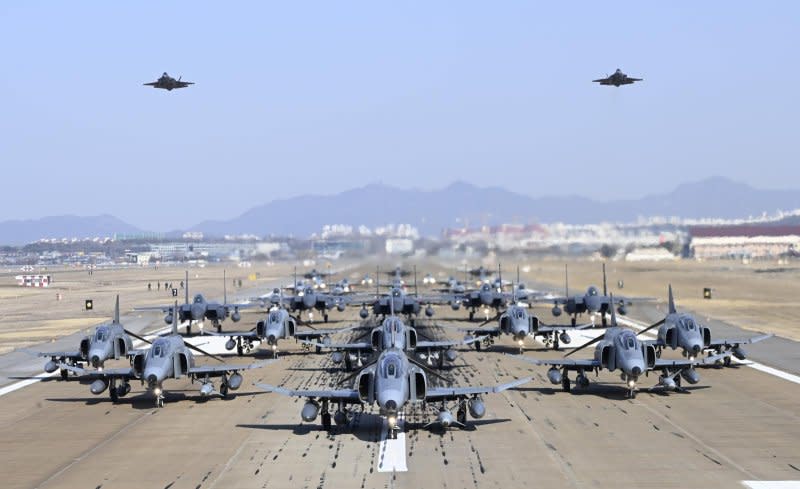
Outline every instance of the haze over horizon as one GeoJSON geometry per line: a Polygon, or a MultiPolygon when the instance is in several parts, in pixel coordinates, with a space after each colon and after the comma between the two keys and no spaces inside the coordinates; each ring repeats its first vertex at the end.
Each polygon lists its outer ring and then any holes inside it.
{"type": "Polygon", "coordinates": [[[585,4],[577,17],[573,5],[442,3],[308,5],[247,3],[234,6],[200,2],[43,4],[11,2],[0,5],[5,24],[1,34],[7,76],[0,79],[4,105],[0,154],[7,185],[0,197],[0,221],[66,214],[86,215],[111,214],[145,230],[167,231],[210,219],[227,219],[265,202],[307,194],[332,194],[378,182],[402,188],[438,189],[457,181],[500,187],[528,196],[579,195],[602,201],[666,193],[679,185],[721,175],[760,189],[794,189],[800,180],[795,115],[800,109],[798,56],[800,4],[775,2],[766,7],[718,2],[695,4],[585,4]],[[142,86],[165,71],[197,85],[167,93],[142,86]],[[622,88],[596,86],[590,82],[618,68],[645,81],[622,88]]]}

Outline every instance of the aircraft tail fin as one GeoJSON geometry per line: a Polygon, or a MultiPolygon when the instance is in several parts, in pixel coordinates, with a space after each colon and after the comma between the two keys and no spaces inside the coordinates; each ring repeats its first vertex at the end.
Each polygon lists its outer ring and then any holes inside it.
{"type": "Polygon", "coordinates": [[[565,262],[565,297],[569,297],[568,277],[568,266],[565,262]]]}
{"type": "Polygon", "coordinates": [[[607,280],[605,262],[602,264],[603,278],[603,295],[608,297],[607,280]]]}
{"type": "Polygon", "coordinates": [[[671,284],[669,284],[668,291],[668,311],[671,315],[677,312],[676,309],[673,294],[673,292],[671,284]]]}
{"type": "Polygon", "coordinates": [[[617,327],[618,325],[616,315],[616,309],[613,305],[614,304],[613,297],[613,293],[610,298],[610,302],[612,305],[612,307],[610,307],[611,318],[610,322],[610,326],[613,327],[617,327]]]}
{"type": "Polygon", "coordinates": [[[419,296],[418,292],[417,277],[417,269],[415,264],[413,268],[414,276],[414,284],[415,296],[419,296]]]}
{"type": "Polygon", "coordinates": [[[120,324],[119,294],[117,294],[116,297],[113,321],[114,324],[120,324]]]}
{"type": "Polygon", "coordinates": [[[224,304],[228,304],[227,297],[227,286],[226,271],[227,270],[223,269],[223,302],[224,304]]]}
{"type": "Polygon", "coordinates": [[[176,335],[180,333],[178,333],[179,317],[180,315],[178,309],[178,301],[176,300],[173,307],[173,312],[172,317],[173,315],[172,326],[172,334],[176,335]]]}
{"type": "Polygon", "coordinates": [[[189,302],[189,273],[188,268],[185,272],[185,303],[188,304],[189,302]]]}

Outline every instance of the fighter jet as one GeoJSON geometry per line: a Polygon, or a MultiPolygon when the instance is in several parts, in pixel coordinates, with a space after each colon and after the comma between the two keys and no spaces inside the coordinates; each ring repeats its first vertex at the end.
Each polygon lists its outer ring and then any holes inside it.
{"type": "MultiPolygon", "coordinates": [[[[124,358],[132,349],[132,341],[120,321],[119,298],[117,294],[113,318],[111,322],[97,326],[93,335],[83,338],[80,343],[79,350],[75,352],[39,352],[38,357],[51,357],[44,367],[45,372],[52,373],[59,369],[61,365],[68,365],[82,368],[84,362],[90,364],[96,368],[102,369],[106,360],[124,358]]],[[[69,370],[61,366],[60,376],[66,380],[68,376],[69,370]]]]}
{"type": "Polygon", "coordinates": [[[145,86],[152,86],[153,88],[157,88],[164,89],[168,91],[172,91],[174,89],[184,88],[194,84],[193,82],[185,82],[181,81],[181,76],[177,80],[171,77],[170,77],[165,71],[157,81],[143,84],[145,86]]]}
{"type": "Polygon", "coordinates": [[[538,317],[529,314],[526,307],[514,304],[509,307],[506,311],[487,321],[477,328],[459,328],[460,331],[468,333],[466,339],[472,339],[477,336],[484,336],[484,342],[474,342],[476,350],[480,351],[482,343],[487,347],[494,343],[494,339],[502,335],[510,335],[518,345],[522,354],[525,338],[535,339],[537,336],[542,337],[545,345],[558,351],[561,343],[568,344],[572,341],[567,331],[572,331],[592,327],[592,323],[580,325],[548,325],[541,323],[538,317]],[[482,327],[495,319],[499,322],[497,327],[488,328],[482,327]]]}
{"type": "Polygon", "coordinates": [[[335,406],[334,419],[337,425],[346,424],[349,417],[347,407],[351,405],[370,406],[377,403],[381,417],[385,417],[390,438],[396,438],[400,427],[398,420],[403,411],[439,402],[439,410],[436,423],[446,428],[452,425],[465,426],[467,422],[467,410],[473,418],[482,418],[486,411],[481,395],[496,393],[530,382],[530,377],[495,386],[479,387],[432,387],[427,375],[442,378],[422,364],[411,358],[400,347],[392,347],[381,352],[376,361],[358,372],[353,388],[334,390],[297,390],[264,384],[254,384],[266,391],[290,397],[298,397],[307,399],[301,411],[301,418],[307,422],[313,422],[321,411],[323,428],[331,430],[331,409],[335,406]],[[453,407],[457,410],[455,420],[452,414],[453,407]]]}
{"type": "MultiPolygon", "coordinates": [[[[133,352],[130,368],[113,368],[101,370],[88,370],[78,367],[64,364],[60,366],[77,374],[83,379],[90,380],[94,379],[90,386],[90,391],[96,395],[102,394],[105,390],[109,390],[111,401],[116,402],[131,391],[130,381],[137,380],[147,385],[147,390],[154,398],[156,407],[164,407],[164,397],[163,382],[168,379],[179,379],[185,375],[190,377],[192,381],[198,380],[201,386],[199,392],[202,397],[208,397],[216,393],[225,398],[230,390],[237,390],[241,385],[243,379],[239,371],[259,368],[272,362],[265,362],[246,365],[225,365],[221,358],[207,353],[199,348],[188,343],[178,334],[178,317],[174,315],[171,334],[157,338],[148,350],[133,352]],[[222,365],[196,366],[192,350],[220,361],[222,365]],[[211,379],[215,377],[222,378],[218,393],[211,379]]],[[[149,343],[145,338],[129,333],[136,338],[149,343]]]]}
{"type": "Polygon", "coordinates": [[[167,324],[171,324],[176,314],[180,322],[187,322],[186,331],[187,335],[191,334],[192,323],[206,320],[210,320],[216,328],[217,332],[221,332],[221,322],[229,316],[233,322],[238,322],[241,318],[240,309],[253,307],[252,303],[229,304],[227,300],[227,293],[225,275],[223,270],[223,280],[224,296],[223,303],[210,302],[201,294],[196,294],[190,304],[189,297],[189,273],[187,269],[185,277],[185,303],[174,310],[172,305],[134,308],[135,311],[160,310],[166,313],[164,320],[167,324]]]}
{"type": "Polygon", "coordinates": [[[384,319],[381,325],[370,329],[363,337],[369,336],[370,342],[334,343],[324,343],[312,342],[318,349],[322,348],[334,350],[331,359],[336,365],[344,362],[346,371],[352,370],[354,364],[361,365],[365,357],[392,348],[398,348],[411,355],[416,354],[423,360],[427,360],[429,365],[436,361],[439,368],[443,368],[445,360],[452,362],[456,360],[457,354],[454,347],[468,345],[475,342],[480,342],[484,337],[480,337],[454,341],[450,340],[439,341],[427,339],[413,327],[407,325],[398,317],[393,314],[384,319]]]}
{"type": "Polygon", "coordinates": [[[350,300],[350,296],[321,293],[316,290],[311,285],[307,285],[294,295],[281,297],[281,304],[292,312],[298,311],[303,312],[309,312],[309,318],[314,310],[318,311],[322,314],[324,322],[328,322],[328,312],[334,308],[341,312],[344,311],[350,300]]]}
{"type": "Polygon", "coordinates": [[[692,384],[699,382],[699,376],[693,366],[699,364],[712,364],[721,359],[723,355],[700,360],[691,360],[687,359],[669,360],[657,358],[655,348],[640,341],[635,332],[630,329],[618,326],[615,311],[611,309],[611,326],[601,335],[568,353],[563,359],[551,360],[541,360],[520,356],[513,357],[537,365],[550,365],[547,375],[552,384],[561,384],[565,392],[571,392],[570,380],[567,373],[571,370],[577,372],[576,385],[582,388],[590,386],[586,371],[606,369],[610,372],[620,369],[622,381],[626,382],[628,398],[634,398],[637,392],[636,384],[640,376],[650,371],[660,370],[657,388],[665,390],[676,390],[680,388],[681,378],[692,384]],[[594,358],[574,360],[566,357],[596,343],[594,358]]]}
{"type": "Polygon", "coordinates": [[[625,74],[618,68],[613,74],[604,78],[593,80],[591,81],[603,85],[612,85],[616,87],[623,85],[634,84],[632,83],[644,80],[640,78],[632,78],[625,74]]]}
{"type": "Polygon", "coordinates": [[[562,310],[558,305],[563,305],[563,312],[572,316],[571,321],[573,327],[577,322],[577,316],[584,313],[593,314],[600,314],[603,327],[607,325],[606,314],[613,310],[613,305],[617,305],[617,312],[622,315],[627,313],[626,307],[636,302],[652,301],[652,298],[637,297],[633,298],[617,297],[616,301],[612,301],[608,294],[605,264],[603,264],[603,290],[602,296],[597,286],[589,286],[584,294],[569,296],[567,269],[565,264],[565,297],[552,297],[537,299],[537,302],[553,302],[552,314],[556,317],[561,316],[562,310]]]}
{"type": "MultiPolygon", "coordinates": [[[[273,356],[277,358],[278,352],[279,340],[293,338],[297,341],[304,341],[303,346],[308,347],[308,341],[322,339],[324,344],[330,343],[330,336],[353,329],[354,327],[335,329],[311,329],[303,331],[297,329],[298,319],[292,317],[286,309],[280,308],[274,308],[268,312],[266,319],[258,322],[254,330],[237,332],[219,333],[214,335],[230,337],[224,346],[229,351],[236,348],[239,356],[249,352],[254,349],[254,342],[264,342],[272,349],[273,356]]],[[[317,347],[317,351],[321,352],[321,347],[317,347]]]]}
{"type": "MultiPolygon", "coordinates": [[[[639,332],[639,336],[652,328],[659,326],[657,339],[644,342],[655,347],[657,356],[660,356],[662,348],[681,349],[684,356],[692,360],[704,351],[710,351],[712,355],[718,355],[728,351],[739,360],[744,360],[747,356],[741,345],[760,342],[773,336],[769,334],[743,339],[729,339],[713,340],[710,329],[699,324],[691,314],[677,312],[675,304],[671,284],[668,288],[668,313],[664,319],[639,332]]],[[[724,357],[724,364],[729,366],[732,358],[728,355],[724,357]]]]}

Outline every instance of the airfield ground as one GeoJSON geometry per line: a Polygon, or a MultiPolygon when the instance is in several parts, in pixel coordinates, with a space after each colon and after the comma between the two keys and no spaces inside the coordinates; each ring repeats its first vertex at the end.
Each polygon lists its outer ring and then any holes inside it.
{"type": "MultiPolygon", "coordinates": [[[[343,374],[335,372],[328,356],[303,355],[292,341],[281,345],[288,350],[279,363],[246,374],[244,386],[230,399],[199,401],[197,386],[184,379],[170,382],[166,408],[156,410],[140,385],[117,406],[105,396],[92,396],[86,385],[49,379],[19,388],[20,378],[40,372],[42,361],[25,355],[18,348],[51,349],[77,338],[75,334],[109,316],[115,292],[122,293],[125,323],[140,331],[164,328],[161,313],[131,313],[131,307],[172,301],[171,296],[146,290],[147,281],[182,280],[182,269],[54,273],[57,289],[35,290],[0,287],[0,308],[5,316],[0,328],[0,347],[17,350],[0,356],[0,385],[6,385],[0,397],[0,453],[4,488],[178,488],[505,487],[708,487],[735,486],[744,481],[800,480],[800,384],[747,366],[701,370],[702,381],[687,393],[641,393],[634,399],[626,399],[619,376],[601,372],[599,379],[608,383],[568,394],[547,382],[546,369],[515,361],[517,347],[504,338],[488,351],[464,350],[446,374],[458,385],[500,383],[532,374],[534,381],[518,389],[486,397],[487,416],[469,429],[434,433],[420,428],[432,415],[409,416],[406,422],[418,426],[394,442],[380,441],[385,435],[380,419],[369,411],[355,416],[350,427],[335,427],[331,435],[317,425],[300,422],[302,401],[259,392],[250,383],[284,384],[290,387],[333,387],[343,374]],[[84,297],[96,300],[93,313],[82,311],[84,297]]],[[[747,336],[739,327],[792,334],[790,319],[798,307],[792,296],[799,270],[754,272],[758,265],[696,264],[619,265],[609,264],[609,280],[616,293],[616,279],[624,277],[626,294],[663,297],[671,280],[680,306],[714,317],[711,330],[747,336]],[[716,290],[711,302],[699,298],[706,283],[716,290]]],[[[750,349],[758,362],[797,374],[800,352],[797,343],[775,337],[750,349]]],[[[291,266],[229,271],[228,282],[242,277],[245,290],[227,290],[242,297],[266,292],[290,274],[291,266]],[[250,273],[261,274],[253,283],[246,279],[250,273]]],[[[530,263],[527,285],[561,289],[563,262],[530,263]]],[[[221,268],[192,271],[192,289],[222,298],[221,268]]],[[[570,264],[571,291],[601,282],[599,262],[570,264]]],[[[663,313],[663,303],[632,308],[630,317],[647,323],[663,313]]],[[[456,318],[455,325],[467,326],[466,313],[441,306],[432,322],[456,318]]],[[[240,324],[224,323],[225,330],[250,328],[260,313],[247,312],[240,324]]],[[[561,355],[532,344],[524,355],[549,358],[561,355]]],[[[428,335],[458,337],[458,333],[431,325],[428,335]]],[[[218,351],[223,340],[203,337],[204,347],[218,351]]],[[[357,307],[330,317],[357,320],[357,307]]],[[[354,267],[348,273],[359,280],[368,267],[354,267]]],[[[536,310],[551,322],[548,304],[536,310]]],[[[642,388],[657,383],[653,375],[641,382],[642,388]]],[[[252,359],[232,357],[229,361],[247,363],[252,359]]]]}

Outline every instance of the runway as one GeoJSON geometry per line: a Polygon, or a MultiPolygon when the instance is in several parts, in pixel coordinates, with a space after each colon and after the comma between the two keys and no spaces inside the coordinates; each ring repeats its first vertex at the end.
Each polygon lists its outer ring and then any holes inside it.
{"type": "MultiPolygon", "coordinates": [[[[749,481],[800,480],[800,385],[746,366],[701,369],[701,382],[684,393],[642,393],[628,400],[618,375],[602,372],[587,390],[565,393],[548,382],[545,369],[514,360],[518,347],[503,336],[489,351],[463,350],[446,374],[456,385],[497,384],[532,374],[533,383],[486,398],[487,416],[465,430],[431,431],[421,429],[434,415],[407,413],[405,436],[394,445],[381,441],[385,432],[382,420],[369,410],[355,413],[348,426],[335,426],[331,434],[323,431],[318,423],[302,423],[299,414],[303,401],[260,392],[250,384],[260,382],[296,388],[333,388],[342,376],[326,355],[304,355],[292,341],[281,345],[285,351],[279,363],[246,373],[243,387],[228,399],[200,399],[197,386],[184,379],[169,382],[166,407],[157,410],[140,385],[116,406],[105,395],[93,396],[86,385],[52,380],[39,382],[0,397],[0,455],[6,488],[121,488],[130,487],[177,488],[356,487],[366,488],[471,487],[475,488],[535,486],[544,487],[717,487],[749,481]]],[[[440,307],[431,322],[466,317],[466,312],[440,307]]],[[[524,355],[553,359],[561,354],[530,344],[524,355]]],[[[458,337],[458,333],[430,326],[430,335],[458,337]]],[[[652,375],[639,384],[655,386],[657,379],[652,375]]],[[[207,348],[219,348],[219,338],[208,340],[207,348]]],[[[232,357],[230,363],[249,363],[252,359],[232,357]]],[[[344,315],[356,320],[358,309],[349,309],[344,315]]],[[[154,315],[154,327],[164,327],[154,315]]]]}

